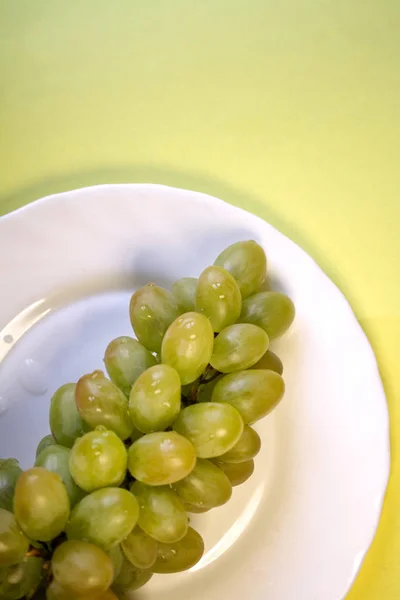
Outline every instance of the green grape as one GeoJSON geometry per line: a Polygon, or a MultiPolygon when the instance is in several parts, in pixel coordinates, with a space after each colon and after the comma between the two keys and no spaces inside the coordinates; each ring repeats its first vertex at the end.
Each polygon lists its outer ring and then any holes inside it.
{"type": "Polygon", "coordinates": [[[185,277],[176,281],[172,286],[172,293],[177,303],[182,310],[182,312],[186,312],[195,311],[197,279],[190,277],[185,277]]]}
{"type": "Polygon", "coordinates": [[[113,583],[112,588],[120,599],[131,598],[130,593],[144,586],[151,578],[153,574],[148,570],[141,570],[134,567],[124,555],[121,571],[113,583]]]}
{"type": "Polygon", "coordinates": [[[248,425],[245,425],[242,435],[236,445],[228,452],[218,457],[218,461],[230,463],[238,463],[247,461],[255,457],[261,449],[261,441],[260,437],[256,431],[248,425]]]}
{"type": "Polygon", "coordinates": [[[124,479],[127,467],[127,452],[125,446],[118,436],[113,431],[109,431],[101,426],[86,434],[77,440],[70,452],[69,461],[69,470],[76,484],[82,489],[88,492],[107,486],[120,485],[124,479]]]}
{"type": "Polygon", "coordinates": [[[283,293],[271,291],[269,292],[261,292],[250,297],[243,302],[242,312],[240,318],[240,322],[245,323],[251,323],[259,326],[266,332],[271,340],[278,338],[284,334],[289,328],[293,322],[295,315],[295,308],[291,299],[283,293]]]}
{"type": "Polygon", "coordinates": [[[228,403],[236,408],[239,412],[245,424],[251,424],[267,415],[276,406],[283,396],[285,389],[284,381],[280,375],[270,370],[248,370],[227,375],[216,384],[212,396],[212,401],[220,403],[228,403]]]}
{"type": "Polygon", "coordinates": [[[210,322],[205,316],[195,312],[190,312],[182,315],[171,324],[166,333],[163,340],[161,352],[162,362],[169,365],[177,370],[183,385],[188,384],[193,382],[202,374],[210,360],[212,353],[214,341],[214,336],[212,327],[210,322]]]}
{"type": "Polygon", "coordinates": [[[228,404],[222,404],[211,402],[203,402],[205,403],[196,404],[189,406],[181,411],[173,426],[176,431],[189,440],[193,445],[199,458],[209,458],[218,456],[228,451],[237,443],[241,436],[243,431],[243,421],[238,411],[228,404]]]}
{"type": "Polygon", "coordinates": [[[84,496],[84,492],[77,486],[72,477],[69,468],[69,462],[70,450],[64,446],[54,445],[46,448],[40,453],[35,462],[35,467],[42,467],[50,471],[59,475],[65,486],[70,500],[71,508],[84,496]]]}
{"type": "Polygon", "coordinates": [[[204,542],[200,535],[193,529],[189,527],[186,536],[181,540],[172,544],[159,544],[158,549],[157,559],[152,568],[152,572],[161,574],[175,573],[187,570],[191,568],[200,561],[204,552],[204,542]]]}
{"type": "Polygon", "coordinates": [[[0,459],[0,508],[2,508],[11,511],[13,510],[13,502],[15,486],[18,479],[22,471],[17,460],[12,458],[13,459],[0,459]]]}
{"type": "Polygon", "coordinates": [[[236,322],[239,317],[241,312],[242,300],[240,290],[238,284],[229,272],[222,268],[217,266],[212,266],[205,269],[202,273],[199,279],[196,292],[196,310],[209,318],[214,331],[219,332],[226,327],[236,322]]]}
{"type": "Polygon", "coordinates": [[[142,373],[147,369],[157,364],[156,358],[138,341],[130,337],[123,336],[115,339],[108,346],[105,353],[104,362],[109,376],[113,383],[121,389],[126,396],[129,396],[132,386],[139,376],[142,373]]]}
{"type": "Polygon", "coordinates": [[[144,433],[151,433],[157,431],[161,431],[169,427],[174,421],[179,413],[181,405],[181,387],[180,378],[176,370],[167,365],[161,364],[149,368],[140,375],[134,384],[131,391],[129,401],[129,409],[130,415],[135,427],[144,433]]]}
{"type": "Polygon", "coordinates": [[[231,273],[238,284],[243,298],[255,293],[261,286],[265,280],[266,276],[267,263],[265,253],[262,247],[253,240],[236,242],[228,247],[219,255],[214,264],[224,268],[231,273]]]}
{"type": "Polygon", "coordinates": [[[152,538],[159,542],[170,543],[177,541],[186,535],[188,524],[188,518],[186,512],[182,503],[175,492],[168,486],[155,487],[151,487],[137,481],[131,486],[131,492],[137,497],[140,507],[140,511],[138,524],[143,531],[152,538]]]}
{"type": "Polygon", "coordinates": [[[256,325],[246,324],[234,324],[224,329],[215,339],[213,355],[210,360],[210,364],[217,370],[224,373],[230,373],[236,371],[247,369],[256,363],[265,353],[269,345],[269,339],[265,331],[256,325]]]}
{"type": "Polygon", "coordinates": [[[120,545],[116,545],[108,549],[107,552],[112,561],[113,565],[114,581],[118,576],[122,567],[124,555],[120,545]]]}
{"type": "Polygon", "coordinates": [[[59,475],[46,470],[40,467],[34,467],[22,473],[16,484],[14,500],[14,514],[21,528],[29,538],[45,542],[50,541],[63,531],[68,520],[70,509],[70,503],[66,488],[59,475]]]}
{"type": "Polygon", "coordinates": [[[251,367],[251,369],[259,369],[270,370],[274,371],[280,375],[284,374],[283,373],[283,365],[281,360],[276,354],[269,350],[267,351],[256,364],[251,367]]]}
{"type": "Polygon", "coordinates": [[[182,500],[189,505],[207,509],[223,505],[229,500],[232,494],[232,487],[228,478],[217,466],[208,460],[198,459],[196,466],[192,472],[183,480],[174,484],[173,488],[182,500]]]}
{"type": "Polygon", "coordinates": [[[131,532],[137,523],[139,515],[139,505],[137,500],[129,491],[115,487],[110,487],[93,492],[81,500],[73,509],[66,531],[68,539],[78,539],[93,543],[107,550],[121,543],[131,532]]]}
{"type": "Polygon", "coordinates": [[[218,381],[222,379],[225,375],[219,375],[212,380],[208,383],[203,383],[198,386],[197,391],[196,398],[197,402],[211,402],[212,393],[218,381]]]}
{"type": "Polygon", "coordinates": [[[159,352],[161,348],[161,343],[165,333],[171,323],[179,316],[180,312],[178,305],[175,300],[173,295],[167,290],[154,284],[149,284],[144,286],[134,293],[130,302],[130,317],[132,326],[140,342],[149,350],[155,352],[159,352]]]}
{"type": "Polygon", "coordinates": [[[218,466],[227,476],[230,481],[232,486],[236,486],[240,485],[246,481],[250,478],[254,471],[254,463],[253,459],[239,463],[223,463],[215,462],[218,466]]]}
{"type": "Polygon", "coordinates": [[[210,509],[208,508],[195,506],[188,503],[184,503],[185,510],[190,513],[197,514],[202,514],[208,512],[209,512],[210,509]]]}
{"type": "Polygon", "coordinates": [[[132,476],[139,481],[153,486],[166,485],[171,484],[184,478],[191,472],[195,465],[196,461],[196,451],[192,444],[184,437],[173,431],[167,432],[158,432],[145,435],[132,444],[128,451],[128,468],[132,476]]]}
{"type": "Polygon", "coordinates": [[[88,426],[83,421],[78,411],[75,400],[75,396],[76,384],[70,383],[61,387],[56,391],[51,400],[49,417],[50,427],[52,433],[58,444],[71,448],[78,437],[88,430],[88,426]]]}
{"type": "Polygon", "coordinates": [[[57,443],[56,439],[51,435],[49,434],[42,438],[39,443],[36,450],[36,457],[40,454],[42,450],[43,450],[49,446],[54,445],[58,444],[57,443]]]}
{"type": "MultiPolygon", "coordinates": [[[[82,595],[83,594],[72,594],[70,589],[63,588],[56,580],[53,580],[48,587],[46,591],[46,600],[118,600],[117,596],[113,592],[111,589],[96,592],[82,595]]],[[[32,600],[36,600],[36,597],[32,600]]]]}
{"type": "Polygon", "coordinates": [[[0,596],[1,600],[18,600],[26,597],[31,598],[39,586],[42,578],[44,561],[40,558],[34,557],[26,557],[18,564],[11,566],[0,573],[0,596]]]}
{"type": "Polygon", "coordinates": [[[111,584],[113,580],[113,564],[111,558],[100,548],[93,544],[80,540],[68,540],[57,547],[52,556],[52,572],[55,580],[61,587],[74,593],[83,594],[105,591],[111,584]]]}
{"type": "Polygon", "coordinates": [[[125,540],[121,544],[125,555],[134,567],[141,569],[150,569],[156,560],[157,552],[157,542],[137,526],[125,540]]]}
{"type": "Polygon", "coordinates": [[[30,544],[28,539],[21,530],[13,514],[5,509],[0,508],[0,567],[7,567],[20,562],[23,558],[28,550],[30,544]]]}
{"type": "Polygon", "coordinates": [[[81,416],[93,429],[98,426],[101,425],[113,431],[123,440],[127,439],[131,434],[133,427],[128,410],[128,400],[121,390],[104,376],[101,371],[95,371],[84,376],[77,382],[75,397],[78,410],[81,416]]]}

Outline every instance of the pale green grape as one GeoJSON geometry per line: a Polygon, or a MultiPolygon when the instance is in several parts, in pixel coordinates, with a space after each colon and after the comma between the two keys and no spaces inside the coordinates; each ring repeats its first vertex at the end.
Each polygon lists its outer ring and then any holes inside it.
{"type": "Polygon", "coordinates": [[[212,266],[205,269],[202,273],[197,284],[196,295],[196,310],[209,318],[214,331],[219,332],[226,327],[236,322],[241,313],[242,299],[238,284],[229,272],[222,268],[217,266],[212,266]]]}
{"type": "Polygon", "coordinates": [[[214,350],[209,363],[218,371],[226,373],[247,369],[256,363],[264,354],[268,348],[269,344],[269,338],[263,329],[251,324],[234,324],[224,329],[216,338],[214,344],[214,350]]]}
{"type": "Polygon", "coordinates": [[[165,333],[170,324],[179,316],[180,312],[178,305],[175,300],[173,295],[167,290],[154,284],[149,284],[144,286],[134,293],[130,302],[130,317],[132,326],[140,342],[150,351],[159,352],[161,348],[161,343],[165,333]]]}
{"type": "Polygon", "coordinates": [[[61,387],[56,391],[51,400],[49,418],[50,428],[54,437],[58,444],[71,448],[78,437],[88,430],[88,426],[83,421],[78,411],[75,400],[75,396],[76,384],[70,383],[61,387]]]}
{"type": "Polygon", "coordinates": [[[205,316],[195,312],[190,312],[182,315],[171,324],[166,333],[163,340],[161,352],[162,362],[169,365],[177,370],[183,385],[193,382],[202,374],[210,360],[212,353],[214,341],[213,329],[210,322],[205,316]]]}
{"type": "Polygon", "coordinates": [[[109,376],[113,383],[123,391],[128,397],[132,386],[142,372],[158,363],[150,351],[145,348],[140,342],[130,337],[124,336],[115,339],[108,346],[105,353],[104,362],[109,376]]]}
{"type": "Polygon", "coordinates": [[[228,452],[218,457],[218,461],[233,463],[238,463],[247,461],[255,457],[261,449],[261,441],[260,437],[256,431],[248,425],[245,425],[242,435],[236,445],[228,452]]]}
{"type": "Polygon", "coordinates": [[[70,513],[70,503],[66,488],[59,475],[46,470],[40,467],[34,467],[22,473],[16,484],[14,500],[14,514],[21,528],[28,537],[34,540],[49,541],[58,536],[64,529],[70,513]]]}
{"type": "Polygon", "coordinates": [[[139,481],[147,484],[156,486],[161,485],[167,485],[184,478],[191,472],[195,465],[196,459],[196,451],[192,444],[184,437],[173,431],[167,432],[158,432],[145,435],[132,444],[128,451],[128,468],[132,476],[139,481]]]}
{"type": "Polygon", "coordinates": [[[71,508],[84,496],[84,492],[76,485],[70,473],[69,466],[69,462],[70,450],[63,446],[57,445],[53,445],[46,448],[40,453],[35,462],[35,467],[42,467],[50,471],[59,475],[65,486],[70,500],[71,508]]]}
{"type": "Polygon", "coordinates": [[[158,544],[158,550],[157,559],[152,568],[152,572],[161,574],[175,573],[187,570],[191,568],[200,561],[204,552],[204,543],[201,537],[194,529],[189,527],[186,536],[181,540],[172,544],[158,544]]]}
{"type": "Polygon", "coordinates": [[[0,459],[0,507],[9,511],[13,511],[13,502],[15,486],[18,479],[22,471],[17,460],[15,459],[0,459]]]}
{"type": "Polygon", "coordinates": [[[255,293],[261,286],[265,280],[266,276],[267,263],[265,253],[262,247],[254,241],[253,240],[237,242],[227,248],[219,255],[214,264],[224,268],[231,273],[238,284],[243,298],[255,293]]]}
{"type": "Polygon", "coordinates": [[[9,567],[0,573],[0,596],[1,600],[18,600],[23,598],[32,596],[39,586],[42,578],[44,561],[40,558],[34,557],[28,557],[23,559],[20,563],[9,567]]]}
{"type": "Polygon", "coordinates": [[[104,376],[101,371],[95,371],[84,376],[77,382],[75,397],[78,410],[81,416],[93,429],[98,426],[101,425],[113,431],[123,440],[127,439],[131,434],[133,427],[129,414],[128,407],[128,400],[121,390],[104,376]]]}
{"type": "Polygon", "coordinates": [[[170,543],[177,541],[186,535],[188,524],[188,518],[186,512],[182,503],[175,492],[168,486],[152,487],[136,481],[131,487],[131,492],[137,497],[140,507],[140,511],[138,524],[143,531],[152,538],[159,542],[170,543]]]}
{"type": "Polygon", "coordinates": [[[281,360],[276,354],[269,350],[267,351],[256,364],[251,367],[251,369],[261,369],[270,370],[274,371],[280,375],[284,374],[283,373],[283,365],[281,360]]]}
{"type": "Polygon", "coordinates": [[[211,402],[203,402],[205,403],[196,404],[189,406],[181,411],[173,426],[175,430],[190,441],[196,450],[197,456],[201,458],[209,458],[218,456],[228,451],[237,443],[241,436],[243,431],[243,422],[238,411],[228,404],[223,404],[211,402]]]}
{"type": "Polygon", "coordinates": [[[267,415],[276,406],[283,396],[285,387],[282,377],[273,371],[269,370],[249,370],[227,375],[216,384],[212,396],[212,401],[220,403],[228,403],[236,408],[239,412],[245,424],[251,424],[267,415]]]}
{"type": "Polygon", "coordinates": [[[131,593],[136,590],[144,586],[151,578],[153,574],[150,570],[142,570],[135,568],[129,560],[124,556],[121,570],[114,582],[111,589],[114,590],[120,600],[131,598],[131,593]]]}
{"type": "Polygon", "coordinates": [[[151,433],[155,431],[162,431],[171,425],[174,421],[179,413],[181,405],[181,385],[180,378],[176,370],[167,365],[162,364],[153,366],[142,373],[138,378],[134,384],[131,391],[129,401],[129,412],[135,427],[144,433],[151,433]]]}
{"type": "Polygon", "coordinates": [[[57,442],[53,436],[54,435],[48,435],[44,436],[40,441],[37,447],[36,452],[36,457],[39,455],[42,450],[49,446],[57,444],[57,442]]]}
{"type": "Polygon", "coordinates": [[[279,292],[270,291],[256,294],[246,299],[243,303],[242,312],[240,318],[240,322],[245,323],[251,323],[259,326],[266,332],[271,340],[275,339],[283,335],[290,328],[295,316],[295,308],[291,299],[284,294],[279,292]]]}
{"type": "Polygon", "coordinates": [[[104,591],[110,586],[113,580],[113,564],[111,558],[100,548],[93,544],[80,540],[68,540],[57,547],[52,556],[52,571],[55,581],[66,590],[70,590],[72,593],[85,594],[104,591]]]}
{"type": "Polygon", "coordinates": [[[120,485],[124,479],[127,467],[127,452],[125,446],[118,436],[113,431],[109,431],[100,426],[95,430],[88,433],[77,440],[70,452],[69,461],[69,470],[76,484],[82,489],[88,492],[107,486],[120,485]]]}
{"type": "Polygon", "coordinates": [[[107,554],[108,554],[112,561],[113,565],[114,581],[120,573],[122,567],[124,556],[120,545],[115,545],[107,550],[107,554]]]}
{"type": "Polygon", "coordinates": [[[137,499],[128,491],[121,488],[110,487],[93,492],[81,500],[72,511],[66,532],[69,539],[80,539],[97,545],[107,550],[121,543],[131,532],[137,523],[139,515],[139,505],[137,499]]]}
{"type": "Polygon", "coordinates": [[[151,568],[155,561],[157,556],[157,542],[145,533],[138,525],[124,541],[123,541],[121,545],[125,555],[134,567],[141,569],[147,569],[151,568]]]}
{"type": "Polygon", "coordinates": [[[228,478],[217,466],[208,460],[198,459],[196,466],[192,472],[183,480],[174,484],[173,488],[184,502],[200,508],[211,508],[223,505],[229,500],[232,494],[232,487],[228,478]]]}
{"type": "Polygon", "coordinates": [[[29,548],[29,541],[20,528],[13,514],[5,509],[0,508],[0,567],[7,567],[17,563],[21,562],[29,548]]]}
{"type": "Polygon", "coordinates": [[[176,281],[172,286],[172,293],[176,301],[183,312],[195,311],[196,295],[196,289],[198,280],[195,278],[189,277],[185,277],[176,281]]]}
{"type": "MultiPolygon", "coordinates": [[[[53,580],[48,587],[46,591],[46,600],[119,600],[118,598],[111,589],[106,590],[82,595],[83,594],[73,594],[72,596],[70,589],[66,589],[61,586],[56,580],[53,580]]],[[[44,596],[40,596],[37,600],[44,600],[44,596]]],[[[32,599],[36,600],[36,596],[32,599]]]]}
{"type": "Polygon", "coordinates": [[[208,508],[195,506],[188,503],[184,503],[185,510],[190,513],[197,514],[202,514],[210,511],[212,509],[208,508]]]}
{"type": "Polygon", "coordinates": [[[242,484],[250,478],[254,471],[254,462],[253,459],[239,463],[216,463],[221,470],[225,473],[233,486],[237,486],[242,484]]]}

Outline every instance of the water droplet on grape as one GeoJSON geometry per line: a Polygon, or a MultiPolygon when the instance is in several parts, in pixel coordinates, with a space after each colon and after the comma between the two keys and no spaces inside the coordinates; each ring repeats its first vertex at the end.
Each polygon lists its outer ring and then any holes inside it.
{"type": "Polygon", "coordinates": [[[8,334],[3,337],[3,341],[8,344],[9,344],[13,343],[14,339],[12,335],[8,334]]]}
{"type": "Polygon", "coordinates": [[[43,369],[34,359],[28,358],[24,360],[20,370],[19,377],[20,383],[25,390],[31,394],[37,396],[45,394],[48,390],[48,386],[46,382],[46,377],[43,369]]]}

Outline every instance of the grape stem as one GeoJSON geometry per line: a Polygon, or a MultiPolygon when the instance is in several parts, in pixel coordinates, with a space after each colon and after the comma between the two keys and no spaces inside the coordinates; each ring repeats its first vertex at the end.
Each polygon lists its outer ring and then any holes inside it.
{"type": "Polygon", "coordinates": [[[32,547],[31,547],[25,555],[25,557],[40,557],[45,558],[47,554],[47,553],[44,549],[40,549],[32,547]]]}

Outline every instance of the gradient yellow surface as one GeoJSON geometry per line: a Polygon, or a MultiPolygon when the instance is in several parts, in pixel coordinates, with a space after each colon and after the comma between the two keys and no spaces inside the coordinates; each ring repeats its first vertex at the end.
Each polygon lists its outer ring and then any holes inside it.
{"type": "MultiPolygon", "coordinates": [[[[400,474],[399,453],[400,431],[400,349],[400,229],[400,115],[400,2],[394,0],[13,0],[0,0],[0,215],[46,194],[96,183],[133,181],[159,182],[208,192],[260,215],[301,245],[323,268],[348,297],[375,350],[387,392],[391,417],[392,473],[383,515],[377,535],[348,600],[398,600],[400,596],[400,474]]],[[[338,366],[340,376],[340,356],[335,356],[338,366]]]]}

